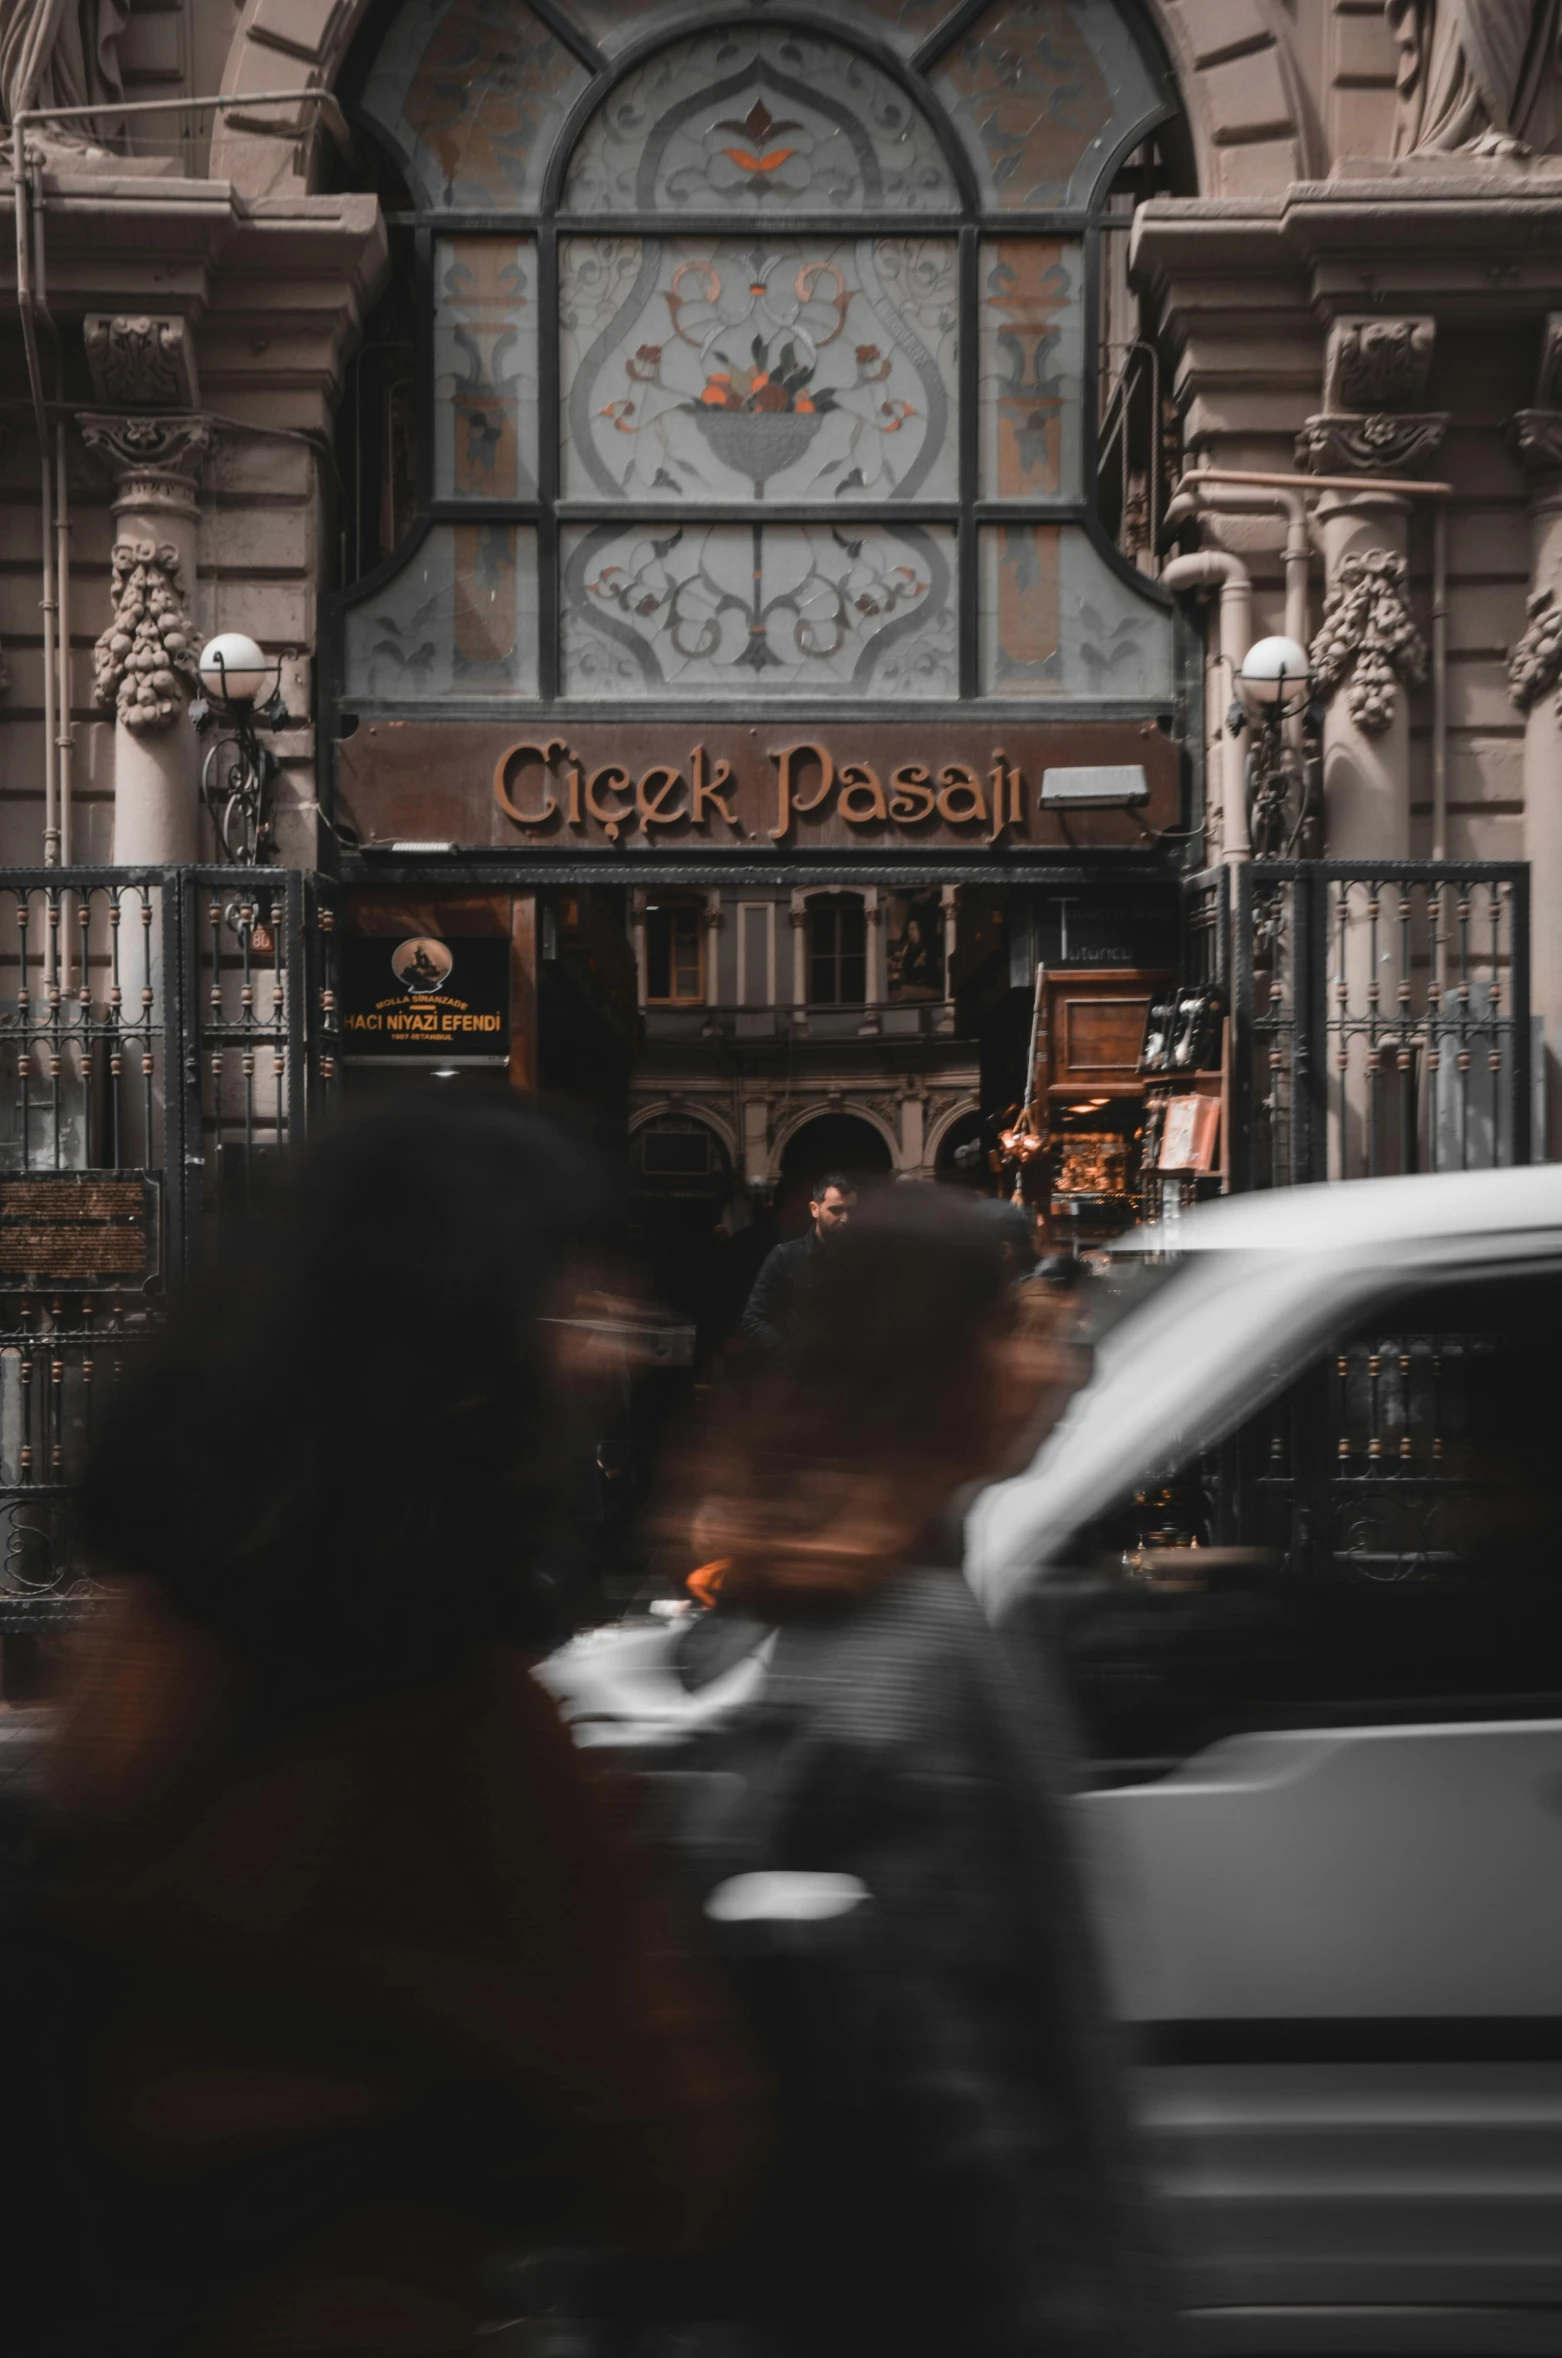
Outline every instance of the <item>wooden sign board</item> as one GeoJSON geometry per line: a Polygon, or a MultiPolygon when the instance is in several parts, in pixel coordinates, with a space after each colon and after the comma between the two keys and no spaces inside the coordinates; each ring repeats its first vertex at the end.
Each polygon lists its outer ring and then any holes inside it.
{"type": "Polygon", "coordinates": [[[974,849],[1138,848],[1179,824],[1179,749],[1154,722],[1002,722],[973,707],[969,718],[920,720],[912,713],[863,724],[799,716],[755,723],[539,721],[530,737],[512,721],[367,721],[338,747],[343,812],[367,846],[411,841],[578,857],[583,852],[777,854],[811,849],[969,852],[974,849]],[[1129,803],[1043,807],[1042,782],[1049,768],[1101,772],[1104,792],[1123,794],[1122,772],[1143,773],[1143,797],[1129,803]]]}

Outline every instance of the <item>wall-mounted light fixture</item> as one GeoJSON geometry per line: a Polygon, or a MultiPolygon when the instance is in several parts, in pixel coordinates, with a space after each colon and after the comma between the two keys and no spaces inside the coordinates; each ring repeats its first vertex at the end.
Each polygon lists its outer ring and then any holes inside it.
{"type": "Polygon", "coordinates": [[[273,845],[272,787],[280,766],[270,747],[262,744],[256,729],[276,730],[292,725],[281,696],[281,659],[269,657],[253,639],[240,632],[225,632],[210,640],[198,659],[203,698],[191,705],[191,717],[201,735],[213,734],[202,770],[201,792],[212,820],[222,858],[238,865],[256,865],[266,857],[273,845]]]}

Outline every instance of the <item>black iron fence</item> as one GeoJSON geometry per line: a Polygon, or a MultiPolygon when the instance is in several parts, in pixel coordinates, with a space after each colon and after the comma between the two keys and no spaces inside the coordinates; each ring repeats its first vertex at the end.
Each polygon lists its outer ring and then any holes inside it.
{"type": "Polygon", "coordinates": [[[334,903],[329,882],[292,870],[56,868],[0,871],[0,1632],[39,1632],[66,1618],[89,1583],[74,1544],[74,1488],[106,1397],[161,1322],[170,1289],[209,1252],[227,1215],[249,1204],[268,1164],[319,1117],[338,1080],[334,903]]]}
{"type": "Polygon", "coordinates": [[[1528,868],[1522,863],[1348,862],[1250,862],[1228,880],[1210,872],[1188,880],[1188,953],[1230,992],[1233,1030],[1231,1111],[1233,1184],[1244,1189],[1407,1172],[1461,1170],[1527,1162],[1531,1151],[1528,868]],[[1231,894],[1229,961],[1220,954],[1226,894],[1231,894]]]}

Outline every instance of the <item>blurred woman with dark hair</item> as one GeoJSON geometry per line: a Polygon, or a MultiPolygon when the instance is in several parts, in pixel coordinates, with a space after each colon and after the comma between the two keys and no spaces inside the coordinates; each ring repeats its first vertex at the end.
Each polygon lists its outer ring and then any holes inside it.
{"type": "Polygon", "coordinates": [[[116,2351],[466,2353],[481,2312],[479,2271],[496,2246],[580,2242],[695,2250],[721,2234],[748,2181],[756,2098],[737,2037],[620,1830],[611,1792],[573,1750],[528,1666],[556,1633],[535,1571],[557,1504],[574,1296],[601,1208],[596,1178],[542,1119],[493,1101],[385,1114],[343,1131],[298,1170],[264,1232],[178,1307],[164,1350],[103,1437],[86,1491],[89,1540],[113,1596],[79,1651],[53,1765],[54,1868],[44,1913],[79,2003],[66,2035],[79,2045],[80,2266],[116,2351]]]}
{"type": "Polygon", "coordinates": [[[741,1943],[789,1915],[755,1981],[778,2050],[789,2124],[746,2285],[774,2349],[865,2358],[960,2352],[963,2358],[1136,2358],[1159,2340],[1144,2219],[1087,1914],[1066,1822],[1067,1744],[1044,1673],[991,1633],[961,1575],[951,1511],[967,1488],[1007,1471],[1058,1416],[1080,1368],[1047,1290],[1010,1282],[1001,1232],[955,1190],[901,1187],[867,1201],[832,1254],[830,1284],[811,1290],[787,1350],[759,1379],[705,1465],[695,1545],[699,1559],[721,1564],[717,1610],[776,1630],[762,1693],[717,1748],[696,1847],[709,1911],[741,1943]]]}

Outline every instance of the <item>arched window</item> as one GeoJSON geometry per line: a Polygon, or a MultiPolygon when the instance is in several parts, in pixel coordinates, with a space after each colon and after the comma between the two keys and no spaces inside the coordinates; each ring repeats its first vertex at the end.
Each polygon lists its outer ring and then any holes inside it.
{"type": "Polygon", "coordinates": [[[411,194],[412,264],[424,315],[415,528],[341,603],[339,656],[343,701],[358,712],[803,700],[874,707],[980,698],[1156,710],[1172,697],[1169,605],[1117,558],[1097,520],[1094,498],[1098,255],[1113,174],[1173,110],[1130,0],[838,0],[827,12],[638,0],[408,0],[361,74],[355,114],[390,150],[411,194]]]}

